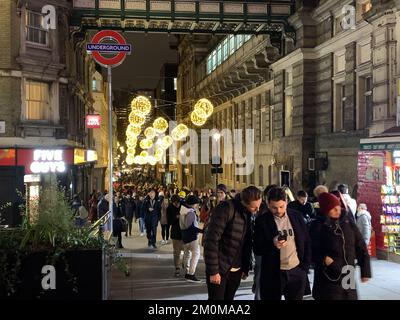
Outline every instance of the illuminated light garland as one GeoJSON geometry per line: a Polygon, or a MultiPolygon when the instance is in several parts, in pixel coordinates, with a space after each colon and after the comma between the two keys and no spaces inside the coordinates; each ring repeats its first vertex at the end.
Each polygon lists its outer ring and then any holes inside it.
{"type": "Polygon", "coordinates": [[[158,162],[162,160],[163,154],[155,154],[154,157],[156,160],[158,162]]]}
{"type": "Polygon", "coordinates": [[[132,112],[134,112],[140,115],[144,116],[148,115],[151,111],[151,102],[146,97],[142,96],[138,96],[131,101],[131,108],[132,112]]]}
{"type": "Polygon", "coordinates": [[[172,136],[173,140],[178,141],[183,139],[188,136],[189,132],[189,130],[187,126],[183,124],[178,124],[171,132],[171,138],[172,136]]]}
{"type": "Polygon", "coordinates": [[[153,123],[153,127],[156,131],[159,134],[164,133],[168,128],[168,124],[167,120],[162,117],[158,117],[160,118],[155,119],[153,123]]]}
{"type": "Polygon", "coordinates": [[[145,118],[144,116],[140,115],[137,114],[132,111],[129,115],[129,118],[128,118],[131,125],[135,127],[140,127],[144,124],[146,119],[145,118]]]}
{"type": "Polygon", "coordinates": [[[134,163],[141,165],[142,165],[146,164],[147,160],[146,162],[146,157],[144,157],[140,155],[136,156],[134,159],[134,163]]]}
{"type": "Polygon", "coordinates": [[[148,157],[149,155],[147,151],[142,151],[139,155],[144,158],[148,157]]]}
{"type": "Polygon", "coordinates": [[[194,109],[201,118],[207,118],[211,116],[213,112],[214,108],[213,104],[207,99],[203,98],[196,102],[194,109]]]}
{"type": "Polygon", "coordinates": [[[134,157],[135,159],[134,155],[130,154],[127,154],[129,155],[125,158],[127,159],[125,160],[128,165],[132,165],[134,162],[134,157]]]}
{"type": "Polygon", "coordinates": [[[130,124],[129,124],[126,131],[126,136],[129,137],[137,137],[141,132],[141,128],[136,126],[134,126],[130,124]]]}
{"type": "Polygon", "coordinates": [[[163,149],[167,149],[172,145],[174,140],[173,139],[171,136],[167,135],[162,138],[162,142],[161,146],[163,149]]]}
{"type": "Polygon", "coordinates": [[[164,149],[160,148],[155,148],[154,155],[156,157],[162,157],[164,153],[164,149]]]}
{"type": "Polygon", "coordinates": [[[207,120],[207,117],[202,117],[198,114],[197,110],[193,110],[191,114],[191,121],[194,125],[199,126],[201,126],[205,124],[207,120]]]}
{"type": "Polygon", "coordinates": [[[152,127],[149,127],[144,130],[144,135],[145,135],[147,139],[153,139],[157,134],[156,129],[152,127]]]}
{"type": "Polygon", "coordinates": [[[149,139],[145,139],[141,140],[139,144],[142,149],[150,149],[153,145],[153,141],[149,139]]]}
{"type": "Polygon", "coordinates": [[[127,152],[128,156],[134,154],[135,154],[135,148],[133,147],[129,147],[127,150],[127,152]]]}
{"type": "Polygon", "coordinates": [[[156,165],[157,161],[155,158],[156,157],[150,156],[148,156],[146,160],[149,164],[153,166],[156,165]]]}
{"type": "Polygon", "coordinates": [[[126,140],[126,144],[128,147],[132,147],[136,146],[137,142],[137,138],[135,137],[128,137],[126,140]]]}

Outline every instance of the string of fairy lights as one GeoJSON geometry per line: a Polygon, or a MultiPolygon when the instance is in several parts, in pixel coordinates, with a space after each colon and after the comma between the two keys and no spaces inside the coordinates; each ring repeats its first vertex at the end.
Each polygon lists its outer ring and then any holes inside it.
{"type": "MultiPolygon", "coordinates": [[[[162,160],[165,152],[175,141],[180,141],[186,138],[189,134],[189,128],[183,123],[179,124],[171,130],[170,136],[165,134],[169,127],[168,121],[164,117],[159,117],[154,120],[152,125],[142,130],[151,111],[152,107],[150,100],[143,96],[137,96],[131,102],[131,111],[128,118],[129,124],[126,130],[126,143],[127,149],[126,164],[131,165],[136,164],[141,165],[150,164],[152,167],[162,160]],[[138,145],[142,151],[138,154],[136,153],[138,145]],[[144,137],[139,140],[142,132],[144,137]]],[[[204,125],[213,112],[214,108],[212,104],[208,99],[202,98],[196,102],[190,116],[191,121],[195,126],[200,127],[204,125]]]]}

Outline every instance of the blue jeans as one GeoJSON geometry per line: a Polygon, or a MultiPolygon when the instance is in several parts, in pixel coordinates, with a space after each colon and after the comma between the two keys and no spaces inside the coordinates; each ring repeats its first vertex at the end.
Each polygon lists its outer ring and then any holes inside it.
{"type": "Polygon", "coordinates": [[[144,233],[146,231],[145,227],[145,223],[144,218],[139,218],[139,225],[140,233],[144,233]]]}

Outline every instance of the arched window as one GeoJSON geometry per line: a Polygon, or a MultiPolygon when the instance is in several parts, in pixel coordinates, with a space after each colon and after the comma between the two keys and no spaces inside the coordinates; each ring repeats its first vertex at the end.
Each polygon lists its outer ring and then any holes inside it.
{"type": "Polygon", "coordinates": [[[264,178],[263,165],[259,165],[258,175],[259,179],[258,185],[263,187],[264,185],[264,178]]]}

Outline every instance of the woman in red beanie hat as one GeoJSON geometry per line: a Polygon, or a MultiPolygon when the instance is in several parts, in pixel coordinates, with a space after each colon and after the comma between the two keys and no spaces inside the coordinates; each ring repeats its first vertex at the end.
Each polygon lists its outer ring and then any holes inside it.
{"type": "Polygon", "coordinates": [[[313,297],[317,300],[357,300],[357,292],[355,286],[355,262],[356,258],[361,270],[361,281],[366,282],[371,276],[370,261],[366,245],[356,225],[350,219],[347,215],[343,215],[339,199],[333,194],[324,192],[319,195],[320,215],[311,225],[310,231],[312,240],[312,257],[315,267],[314,274],[313,297]]]}

